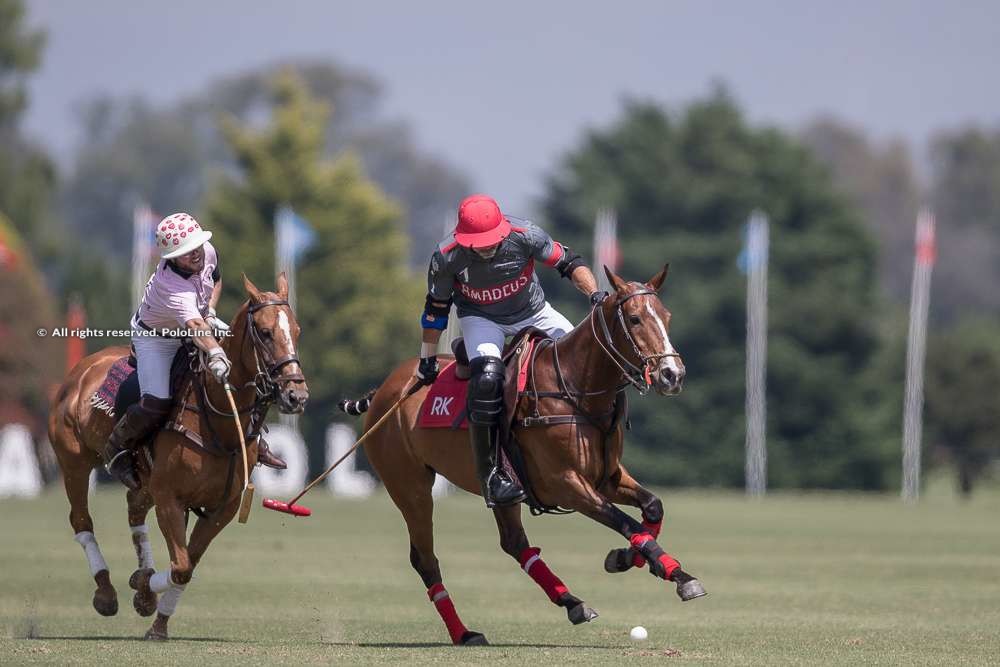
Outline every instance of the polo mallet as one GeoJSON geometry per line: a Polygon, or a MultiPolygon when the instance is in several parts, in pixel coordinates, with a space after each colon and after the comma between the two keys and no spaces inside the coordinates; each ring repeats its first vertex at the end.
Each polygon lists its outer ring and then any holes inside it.
{"type": "Polygon", "coordinates": [[[239,523],[247,523],[252,506],[252,502],[255,490],[253,485],[250,481],[246,446],[242,426],[239,419],[238,410],[232,393],[232,389],[227,381],[224,386],[227,397],[232,410],[235,423],[241,446],[244,476],[244,484],[238,518],[239,523]]]}
{"type": "Polygon", "coordinates": [[[320,475],[308,484],[299,494],[287,502],[266,498],[262,502],[263,507],[295,516],[311,516],[311,508],[296,504],[306,493],[323,480],[346,459],[360,447],[368,437],[378,429],[389,417],[395,413],[405,400],[423,386],[423,382],[418,382],[404,392],[401,396],[385,414],[342,456],[329,467],[320,475]]]}

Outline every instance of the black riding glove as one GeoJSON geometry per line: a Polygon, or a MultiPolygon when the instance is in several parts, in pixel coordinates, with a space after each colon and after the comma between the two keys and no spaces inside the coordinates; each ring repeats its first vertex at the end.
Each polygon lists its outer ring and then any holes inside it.
{"type": "Polygon", "coordinates": [[[435,356],[421,358],[419,364],[416,374],[417,378],[427,385],[433,384],[437,377],[439,372],[438,362],[435,356]]]}
{"type": "Polygon", "coordinates": [[[599,290],[592,293],[589,298],[592,305],[596,306],[601,303],[607,298],[609,297],[609,293],[603,290],[599,290]]]}

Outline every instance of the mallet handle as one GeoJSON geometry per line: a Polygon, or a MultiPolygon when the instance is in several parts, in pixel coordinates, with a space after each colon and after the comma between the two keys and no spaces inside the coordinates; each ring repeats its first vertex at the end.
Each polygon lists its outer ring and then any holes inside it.
{"type": "Polygon", "coordinates": [[[319,476],[311,482],[296,496],[288,502],[289,506],[293,505],[310,490],[316,485],[322,481],[338,466],[361,446],[367,438],[381,426],[383,422],[396,412],[396,411],[406,399],[422,386],[422,383],[418,382],[401,395],[401,396],[393,405],[360,439],[342,456],[329,467],[319,476]]]}
{"type": "Polygon", "coordinates": [[[241,446],[244,477],[243,491],[245,492],[249,481],[248,462],[246,446],[244,438],[242,425],[239,419],[238,410],[232,392],[231,387],[227,381],[224,386],[227,398],[231,408],[241,446]]]}

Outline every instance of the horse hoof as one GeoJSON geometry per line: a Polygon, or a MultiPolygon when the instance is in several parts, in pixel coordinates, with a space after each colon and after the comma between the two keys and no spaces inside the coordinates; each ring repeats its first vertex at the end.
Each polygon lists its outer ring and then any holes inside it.
{"type": "Polygon", "coordinates": [[[587,606],[582,602],[567,610],[567,614],[570,621],[573,625],[577,625],[594,620],[599,616],[597,611],[587,606]]]}
{"type": "Polygon", "coordinates": [[[151,641],[168,641],[168,635],[166,631],[160,631],[152,627],[144,634],[144,640],[151,641]]]}
{"type": "Polygon", "coordinates": [[[150,568],[145,568],[143,569],[138,569],[130,576],[128,584],[131,589],[137,591],[144,591],[149,590],[149,578],[156,572],[150,568]]]}
{"type": "Polygon", "coordinates": [[[157,595],[151,591],[137,591],[133,597],[133,607],[138,614],[143,617],[149,617],[156,611],[158,602],[157,595]]]}
{"type": "Polygon", "coordinates": [[[705,596],[707,593],[701,583],[696,579],[692,579],[677,584],[677,593],[681,600],[685,602],[691,600],[705,596]]]}
{"type": "Polygon", "coordinates": [[[108,617],[116,615],[119,609],[116,591],[112,588],[109,595],[106,593],[102,594],[103,590],[99,588],[95,592],[93,599],[93,606],[98,613],[103,616],[108,617]]]}
{"type": "Polygon", "coordinates": [[[628,548],[610,549],[604,563],[604,568],[607,573],[619,573],[624,572],[632,568],[632,550],[628,548]]]}
{"type": "Polygon", "coordinates": [[[459,643],[460,645],[467,646],[487,646],[490,644],[482,633],[471,631],[466,631],[463,635],[459,643]]]}

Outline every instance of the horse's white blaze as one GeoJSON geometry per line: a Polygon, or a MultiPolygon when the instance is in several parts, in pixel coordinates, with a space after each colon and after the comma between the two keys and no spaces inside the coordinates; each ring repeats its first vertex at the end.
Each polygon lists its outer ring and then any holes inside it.
{"type": "MultiPolygon", "coordinates": [[[[662,336],[664,346],[663,351],[664,354],[676,354],[676,353],[669,339],[665,326],[660,318],[648,301],[645,305],[646,310],[656,323],[662,336]]],[[[679,374],[679,368],[676,362],[676,357],[668,356],[663,359],[663,364],[668,369],[675,374],[675,376],[679,374]]]]}
{"type": "Polygon", "coordinates": [[[278,325],[285,335],[289,354],[295,354],[290,329],[290,325],[286,313],[283,311],[279,311],[278,316],[278,325]]]}

